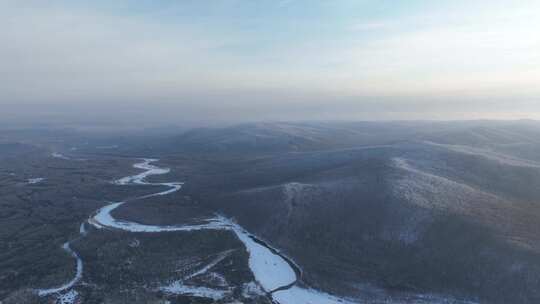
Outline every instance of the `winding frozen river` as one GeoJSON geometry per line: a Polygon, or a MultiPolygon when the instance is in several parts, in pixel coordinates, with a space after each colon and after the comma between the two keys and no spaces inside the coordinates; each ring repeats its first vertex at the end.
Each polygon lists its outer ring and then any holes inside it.
{"type": "MultiPolygon", "coordinates": [[[[272,297],[274,301],[280,304],[323,304],[348,303],[344,300],[312,289],[301,288],[297,284],[301,273],[300,268],[290,260],[264,242],[258,239],[234,222],[222,216],[217,215],[206,219],[197,224],[183,225],[172,225],[164,226],[148,225],[116,219],[112,216],[111,212],[127,202],[112,202],[98,210],[88,219],[88,223],[99,229],[118,229],[135,233],[153,233],[177,231],[191,231],[209,229],[229,230],[235,233],[238,238],[244,245],[249,255],[249,266],[256,280],[268,295],[272,297]]],[[[134,167],[145,171],[138,174],[119,179],[114,183],[120,185],[139,185],[166,186],[167,190],[135,198],[140,199],[171,194],[181,189],[183,183],[177,182],[153,183],[145,181],[148,176],[168,173],[171,169],[158,167],[152,164],[158,160],[155,159],[143,159],[142,162],[136,163],[134,167]]],[[[46,296],[57,293],[59,303],[73,303],[77,295],[73,287],[83,278],[83,260],[70,248],[70,242],[66,242],[62,248],[76,259],[77,265],[75,277],[62,286],[54,288],[36,290],[40,296],[46,296]]],[[[85,223],[81,223],[80,238],[86,235],[85,223]]],[[[205,291],[209,298],[213,298],[212,293],[205,291]]]]}

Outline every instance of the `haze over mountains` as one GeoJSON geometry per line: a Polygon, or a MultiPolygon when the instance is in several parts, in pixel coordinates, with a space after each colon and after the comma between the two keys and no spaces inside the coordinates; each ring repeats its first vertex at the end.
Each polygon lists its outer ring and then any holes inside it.
{"type": "Polygon", "coordinates": [[[214,3],[186,1],[110,1],[98,0],[87,3],[59,0],[53,2],[5,0],[0,3],[0,16],[6,23],[0,30],[0,64],[4,71],[0,77],[0,121],[15,125],[61,124],[72,125],[95,124],[103,126],[150,126],[178,123],[201,127],[200,123],[308,119],[388,120],[397,119],[501,119],[540,118],[538,79],[540,75],[538,34],[540,5],[536,0],[461,0],[430,2],[417,0],[401,3],[386,1],[322,1],[292,0],[257,2],[241,0],[220,0],[214,3]]]}

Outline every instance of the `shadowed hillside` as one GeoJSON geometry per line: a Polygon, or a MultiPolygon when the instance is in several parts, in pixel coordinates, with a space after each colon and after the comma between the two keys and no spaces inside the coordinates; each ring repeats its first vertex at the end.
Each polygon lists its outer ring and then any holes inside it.
{"type": "MultiPolygon", "coordinates": [[[[412,128],[402,131],[398,122],[382,128],[380,134],[376,130],[377,123],[366,123],[371,136],[361,136],[362,124],[336,124],[346,130],[343,137],[330,136],[338,127],[323,131],[323,125],[319,125],[316,134],[296,130],[295,136],[278,143],[275,150],[264,148],[277,142],[273,138],[247,143],[249,153],[241,154],[243,141],[224,143],[219,139],[229,133],[232,138],[255,138],[254,133],[277,132],[272,124],[266,132],[259,124],[251,134],[247,125],[205,133],[204,138],[211,132],[220,148],[215,150],[204,147],[201,152],[213,161],[205,162],[206,156],[200,156],[200,164],[206,173],[188,177],[185,192],[197,198],[204,204],[235,218],[243,225],[284,251],[304,268],[303,280],[310,285],[342,294],[355,295],[370,294],[374,301],[392,298],[412,301],[418,294],[437,294],[489,303],[534,303],[540,299],[540,281],[536,275],[540,270],[540,207],[536,200],[540,195],[540,168],[532,158],[519,158],[520,152],[506,151],[513,140],[525,140],[497,130],[536,127],[525,123],[503,124],[480,122],[450,125],[433,123],[431,129],[425,129],[425,123],[412,124],[412,128]],[[478,132],[482,133],[482,142],[471,143],[471,138],[479,137],[478,132]]],[[[534,130],[526,134],[527,142],[534,143],[534,130]]],[[[197,131],[192,131],[189,143],[196,142],[197,131]]]]}

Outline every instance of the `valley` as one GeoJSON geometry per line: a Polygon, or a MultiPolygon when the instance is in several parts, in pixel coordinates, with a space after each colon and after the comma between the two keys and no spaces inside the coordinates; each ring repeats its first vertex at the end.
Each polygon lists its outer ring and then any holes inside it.
{"type": "MultiPolygon", "coordinates": [[[[421,123],[415,133],[413,123],[404,134],[401,125],[375,123],[371,128],[369,124],[307,124],[244,126],[231,129],[189,131],[190,139],[162,138],[143,145],[136,139],[105,151],[70,140],[60,145],[44,142],[42,146],[10,145],[18,153],[4,153],[2,172],[2,245],[4,249],[0,280],[0,298],[5,303],[235,303],[434,303],[534,303],[539,296],[537,274],[540,270],[539,207],[535,200],[539,194],[540,173],[534,157],[525,157],[521,150],[508,153],[508,137],[501,146],[495,137],[481,145],[467,143],[468,125],[457,126],[460,136],[448,134],[447,125],[435,125],[428,134],[421,123]],[[288,142],[267,141],[269,136],[290,137],[288,142]],[[444,131],[444,143],[434,143],[433,135],[444,131]],[[358,131],[366,129],[381,136],[367,138],[358,131]],[[197,150],[200,141],[212,142],[213,146],[197,150]],[[222,140],[236,138],[233,150],[222,140]],[[336,140],[334,133],[349,134],[336,140]]],[[[99,139],[99,145],[114,145],[115,138],[99,139]]],[[[490,128],[508,128],[494,124],[490,128]]]]}

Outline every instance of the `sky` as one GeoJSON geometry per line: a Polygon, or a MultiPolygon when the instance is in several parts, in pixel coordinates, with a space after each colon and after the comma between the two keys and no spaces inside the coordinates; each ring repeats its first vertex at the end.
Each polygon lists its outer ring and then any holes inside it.
{"type": "Polygon", "coordinates": [[[479,119],[540,118],[540,0],[410,0],[406,1],[386,0],[224,0],[204,1],[188,0],[46,1],[0,0],[0,91],[1,121],[110,123],[141,124],[194,123],[265,120],[296,120],[479,119]]]}

